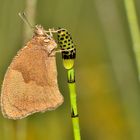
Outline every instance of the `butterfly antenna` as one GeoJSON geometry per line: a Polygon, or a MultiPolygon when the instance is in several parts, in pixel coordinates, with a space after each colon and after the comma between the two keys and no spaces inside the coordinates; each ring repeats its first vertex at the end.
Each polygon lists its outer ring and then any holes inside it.
{"type": "Polygon", "coordinates": [[[26,12],[21,12],[18,14],[20,17],[31,29],[34,28],[29,21],[25,13],[26,12]]]}

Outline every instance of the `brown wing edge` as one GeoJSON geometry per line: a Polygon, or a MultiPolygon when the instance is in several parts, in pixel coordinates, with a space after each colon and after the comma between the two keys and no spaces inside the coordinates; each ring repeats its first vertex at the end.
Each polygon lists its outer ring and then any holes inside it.
{"type": "MultiPolygon", "coordinates": [[[[4,117],[6,118],[15,120],[24,118],[32,114],[39,112],[43,112],[51,110],[54,110],[60,106],[64,101],[64,99],[62,95],[60,94],[61,99],[60,99],[59,103],[56,104],[55,107],[52,107],[46,108],[42,110],[37,110],[29,112],[26,113],[26,114],[15,117],[14,117],[11,115],[7,114],[5,108],[4,109],[3,97],[5,93],[4,88],[5,90],[5,86],[8,86],[4,83],[8,82],[6,80],[11,68],[10,69],[11,63],[7,70],[5,75],[4,78],[1,91],[1,103],[0,101],[1,106],[1,110],[4,117]]],[[[10,103],[10,101],[9,101],[10,106],[16,110],[18,110],[17,107],[11,104],[10,103]]],[[[12,62],[16,59],[14,58],[18,56],[16,56],[14,57],[12,62]]]]}
{"type": "MultiPolygon", "coordinates": [[[[60,106],[64,101],[64,99],[62,95],[60,93],[61,99],[59,102],[60,103],[56,103],[58,104],[54,106],[56,107],[51,107],[41,110],[37,110],[29,112],[26,113],[26,114],[15,117],[13,117],[13,116],[6,113],[6,109],[5,111],[3,100],[4,102],[3,98],[4,94],[4,89],[5,87],[3,85],[4,85],[6,80],[5,80],[8,74],[10,68],[9,66],[5,75],[5,77],[3,83],[1,93],[1,107],[2,115],[6,118],[15,120],[20,119],[22,119],[32,114],[39,112],[44,112],[52,110],[54,110],[60,106]]],[[[10,104],[10,100],[8,103],[11,105],[9,106],[13,106],[11,107],[14,108],[14,109],[19,111],[19,109],[13,105],[11,104],[10,104]]]]}

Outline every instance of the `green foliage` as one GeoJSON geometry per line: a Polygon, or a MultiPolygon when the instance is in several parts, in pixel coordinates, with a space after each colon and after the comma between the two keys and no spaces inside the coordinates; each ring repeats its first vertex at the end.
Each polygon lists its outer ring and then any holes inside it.
{"type": "MultiPolygon", "coordinates": [[[[91,140],[139,140],[140,138],[140,90],[138,77],[138,73],[135,56],[133,49],[132,41],[128,22],[126,14],[125,3],[121,0],[110,0],[106,1],[100,0],[89,0],[85,1],[77,0],[65,1],[67,0],[42,0],[36,2],[36,19],[35,23],[43,25],[46,29],[54,27],[64,27],[70,31],[73,37],[77,50],[77,57],[75,61],[75,72],[77,85],[78,99],[78,106],[80,119],[80,123],[82,139],[91,140]]],[[[72,128],[70,114],[70,105],[66,77],[66,73],[63,69],[61,61],[61,56],[57,54],[57,62],[59,83],[60,89],[65,98],[64,104],[56,110],[54,111],[32,115],[22,122],[18,122],[5,119],[0,114],[0,139],[5,140],[12,140],[19,139],[16,133],[18,128],[23,131],[25,137],[29,140],[69,140],[73,139],[72,128]],[[18,127],[20,125],[24,125],[25,129],[18,127]]],[[[1,84],[5,71],[18,50],[25,45],[23,34],[25,25],[18,16],[18,13],[24,10],[27,6],[25,0],[1,0],[0,9],[0,78],[1,84]]],[[[138,21],[140,21],[139,0],[135,0],[135,4],[138,17],[138,21]]],[[[32,7],[27,10],[30,14],[32,11],[32,7]]],[[[27,40],[28,40],[32,37],[30,36],[27,40]]]]}

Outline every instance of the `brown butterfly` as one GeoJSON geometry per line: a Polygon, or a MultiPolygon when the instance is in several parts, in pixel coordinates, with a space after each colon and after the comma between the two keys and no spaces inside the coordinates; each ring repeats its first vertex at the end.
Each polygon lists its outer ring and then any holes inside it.
{"type": "Polygon", "coordinates": [[[63,97],[60,92],[58,87],[57,78],[57,73],[55,57],[55,49],[57,45],[52,37],[46,33],[42,26],[35,26],[33,38],[28,42],[24,48],[19,51],[8,68],[8,69],[5,75],[2,87],[1,96],[1,102],[2,114],[6,117],[10,119],[20,119],[25,117],[36,112],[44,112],[44,111],[56,109],[57,107],[63,103],[63,97]]]}

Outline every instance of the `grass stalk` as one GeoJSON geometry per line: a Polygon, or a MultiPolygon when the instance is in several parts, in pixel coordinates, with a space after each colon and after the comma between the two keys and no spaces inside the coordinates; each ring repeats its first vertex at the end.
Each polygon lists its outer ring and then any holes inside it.
{"type": "MultiPolygon", "coordinates": [[[[26,140],[27,138],[27,119],[23,119],[21,120],[17,120],[16,123],[16,140],[26,140]]],[[[25,6],[26,6],[24,11],[28,18],[30,23],[34,26],[35,22],[35,15],[37,0],[26,0],[25,6]]],[[[30,30],[30,26],[29,28],[24,22],[23,38],[23,42],[25,42],[25,44],[30,37],[31,39],[32,32],[33,32],[31,28],[30,30]]],[[[19,12],[21,12],[20,10],[19,12]]]]}
{"type": "Polygon", "coordinates": [[[71,116],[73,128],[74,138],[74,140],[81,140],[80,132],[79,119],[77,108],[77,100],[76,95],[77,97],[76,88],[75,78],[74,67],[74,63],[76,56],[76,51],[75,44],[74,44],[71,36],[69,32],[65,29],[60,29],[58,32],[58,43],[61,49],[62,54],[63,64],[64,67],[67,71],[68,84],[70,97],[71,109],[71,116]]]}
{"type": "Polygon", "coordinates": [[[138,72],[138,76],[140,80],[140,32],[138,24],[137,16],[135,6],[134,0],[124,0],[124,3],[126,11],[128,22],[130,30],[132,40],[134,53],[135,53],[136,61],[138,72]]]}
{"type": "Polygon", "coordinates": [[[73,126],[74,140],[81,140],[80,132],[79,119],[77,108],[77,101],[76,94],[77,96],[76,91],[75,77],[74,68],[71,69],[68,69],[68,84],[70,96],[71,110],[71,117],[73,126]]]}
{"type": "Polygon", "coordinates": [[[26,140],[27,138],[27,132],[26,134],[27,130],[26,132],[27,124],[27,119],[22,119],[24,120],[17,120],[16,123],[16,140],[26,140]]]}
{"type": "MultiPolygon", "coordinates": [[[[26,6],[25,11],[22,11],[26,13],[24,14],[27,14],[27,17],[30,23],[30,24],[34,26],[35,24],[35,20],[36,10],[37,0],[26,0],[26,6]]],[[[23,39],[26,44],[27,40],[29,40],[29,36],[30,38],[33,33],[32,29],[30,29],[30,27],[25,24],[24,25],[23,39]]]]}

